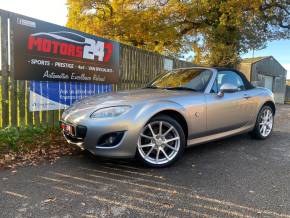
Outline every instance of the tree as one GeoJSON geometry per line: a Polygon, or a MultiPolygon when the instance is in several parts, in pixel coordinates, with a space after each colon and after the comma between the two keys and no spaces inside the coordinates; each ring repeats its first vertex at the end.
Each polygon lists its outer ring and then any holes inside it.
{"type": "Polygon", "coordinates": [[[265,47],[266,42],[270,40],[286,38],[290,38],[290,0],[284,0],[175,0],[68,0],[68,8],[69,10],[67,26],[81,30],[86,32],[115,40],[138,47],[172,56],[179,56],[189,51],[195,51],[195,63],[200,63],[208,65],[223,66],[232,66],[238,63],[241,54],[252,49],[256,50],[265,47]]]}

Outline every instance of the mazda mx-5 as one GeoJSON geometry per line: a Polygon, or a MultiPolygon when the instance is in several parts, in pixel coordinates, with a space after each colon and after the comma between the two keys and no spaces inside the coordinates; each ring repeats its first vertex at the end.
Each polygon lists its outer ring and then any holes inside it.
{"type": "Polygon", "coordinates": [[[275,108],[273,94],[269,89],[254,87],[243,74],[233,69],[193,67],[173,70],[162,73],[145,87],[141,89],[102,94],[88,97],[76,102],[63,113],[61,123],[64,136],[69,143],[77,145],[96,155],[115,158],[137,158],[147,165],[154,167],[162,167],[170,165],[180,158],[187,147],[247,132],[257,139],[265,139],[271,135],[274,120],[275,108]]]}

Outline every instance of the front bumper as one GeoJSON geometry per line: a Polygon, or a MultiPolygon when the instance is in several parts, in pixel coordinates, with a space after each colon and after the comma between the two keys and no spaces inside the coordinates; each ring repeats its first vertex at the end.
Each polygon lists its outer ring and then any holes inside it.
{"type": "Polygon", "coordinates": [[[79,125],[80,126],[87,129],[84,138],[76,136],[74,137],[68,135],[63,132],[63,134],[68,143],[75,145],[83,149],[85,149],[98,156],[117,158],[130,158],[134,157],[136,153],[137,143],[138,137],[140,132],[143,127],[143,124],[129,119],[118,119],[96,120],[90,118],[84,119],[78,122],[70,122],[63,120],[61,122],[75,126],[77,130],[79,125]],[[110,133],[114,133],[115,132],[124,132],[124,133],[119,143],[111,147],[102,147],[97,144],[103,136],[110,133]]]}

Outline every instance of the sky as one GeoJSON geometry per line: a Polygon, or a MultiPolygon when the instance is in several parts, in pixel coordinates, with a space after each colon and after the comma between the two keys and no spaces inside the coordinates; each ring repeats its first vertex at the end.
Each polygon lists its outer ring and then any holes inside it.
{"type": "Polygon", "coordinates": [[[64,26],[66,24],[67,16],[67,11],[66,0],[0,0],[0,9],[6,10],[24,15],[42,20],[64,26]]]}
{"type": "MultiPolygon", "coordinates": [[[[2,9],[14,12],[35,18],[49,22],[65,26],[67,19],[67,11],[66,0],[0,0],[0,9],[2,9]]],[[[282,64],[284,68],[288,71],[287,78],[290,79],[290,40],[282,40],[278,41],[268,42],[267,48],[259,51],[255,51],[254,55],[255,57],[260,56],[272,56],[282,64]]],[[[243,58],[252,57],[252,52],[242,55],[243,58]]]]}

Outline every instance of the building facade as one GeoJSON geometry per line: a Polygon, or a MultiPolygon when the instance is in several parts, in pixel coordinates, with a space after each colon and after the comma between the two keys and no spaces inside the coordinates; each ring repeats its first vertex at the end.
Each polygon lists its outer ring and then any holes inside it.
{"type": "Polygon", "coordinates": [[[286,92],[285,99],[285,103],[290,104],[290,80],[287,80],[286,83],[286,92]]]}
{"type": "Polygon", "coordinates": [[[263,87],[270,89],[274,93],[275,101],[278,103],[284,103],[285,101],[286,83],[286,79],[287,71],[276,59],[271,56],[266,57],[248,58],[242,60],[242,61],[238,67],[238,70],[245,74],[245,75],[252,84],[256,86],[263,87]]]}

